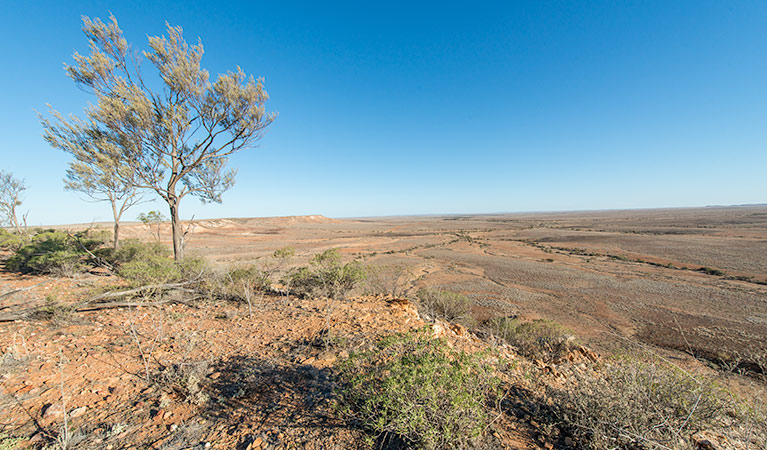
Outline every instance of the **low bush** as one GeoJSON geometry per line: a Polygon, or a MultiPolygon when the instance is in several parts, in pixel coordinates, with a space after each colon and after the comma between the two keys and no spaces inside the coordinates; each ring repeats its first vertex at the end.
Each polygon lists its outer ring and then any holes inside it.
{"type": "Polygon", "coordinates": [[[366,278],[365,283],[365,289],[366,293],[376,295],[389,295],[393,297],[398,297],[404,295],[411,282],[413,277],[411,268],[405,265],[399,264],[393,264],[391,265],[370,265],[365,267],[366,278]]]}
{"type": "Polygon", "coordinates": [[[211,299],[220,299],[231,301],[247,303],[251,316],[253,311],[254,302],[260,302],[266,292],[271,286],[270,273],[255,265],[229,267],[224,270],[210,272],[206,276],[201,286],[211,299]]]}
{"type": "Polygon", "coordinates": [[[692,449],[697,447],[690,439],[692,435],[721,423],[727,411],[727,399],[725,393],[711,381],[701,377],[693,376],[679,369],[657,362],[644,362],[630,357],[607,361],[596,376],[581,373],[577,375],[577,379],[560,389],[549,388],[548,397],[553,400],[559,421],[582,447],[595,450],[618,449],[692,449]]]}
{"type": "Polygon", "coordinates": [[[109,237],[108,232],[101,232],[89,230],[74,233],[52,230],[41,230],[30,238],[29,242],[19,247],[5,263],[8,270],[26,273],[47,273],[66,276],[81,272],[90,267],[99,263],[94,258],[94,252],[103,246],[109,237]]]}
{"type": "Polygon", "coordinates": [[[550,362],[558,360],[572,349],[575,343],[572,333],[560,325],[550,320],[538,319],[528,322],[522,322],[517,319],[504,317],[491,319],[486,324],[491,333],[515,347],[518,353],[532,359],[539,359],[550,362]]]}
{"type": "Polygon", "coordinates": [[[420,313],[429,317],[443,319],[450,322],[455,322],[462,323],[466,325],[474,325],[474,320],[471,311],[472,303],[470,299],[464,295],[456,292],[427,289],[420,289],[417,293],[417,301],[416,303],[420,313]]]}
{"type": "Polygon", "coordinates": [[[382,446],[399,444],[405,448],[439,449],[475,448],[488,424],[489,412],[488,408],[498,393],[499,382],[494,376],[494,367],[482,361],[485,354],[473,355],[451,349],[444,340],[432,338],[427,328],[409,333],[393,335],[380,341],[374,349],[355,353],[340,364],[338,399],[341,412],[371,434],[370,439],[382,446]]]}
{"type": "Polygon", "coordinates": [[[102,250],[101,255],[112,264],[118,267],[121,265],[137,260],[146,259],[158,256],[169,258],[172,254],[169,248],[157,242],[144,242],[137,239],[128,239],[120,242],[119,249],[106,248],[102,250]]]}
{"type": "Polygon", "coordinates": [[[206,260],[200,257],[188,256],[179,261],[159,254],[145,255],[127,262],[118,267],[117,273],[133,286],[142,286],[190,281],[201,277],[206,272],[208,264],[206,260]]]}
{"type": "Polygon", "coordinates": [[[341,260],[341,254],[334,248],[313,256],[309,266],[295,269],[288,275],[293,290],[300,295],[314,295],[336,299],[341,299],[360,282],[365,279],[365,272],[362,266],[356,261],[343,264],[341,260]]]}
{"type": "Polygon", "coordinates": [[[7,250],[16,251],[26,243],[28,242],[29,235],[25,233],[16,233],[8,231],[4,228],[0,228],[0,249],[7,250]]]}

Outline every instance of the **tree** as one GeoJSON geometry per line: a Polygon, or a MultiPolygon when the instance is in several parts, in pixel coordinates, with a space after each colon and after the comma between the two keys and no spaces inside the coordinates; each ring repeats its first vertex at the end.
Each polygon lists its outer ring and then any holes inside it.
{"type": "Polygon", "coordinates": [[[22,204],[22,196],[23,192],[27,187],[22,180],[15,178],[12,173],[0,170],[0,224],[14,228],[17,233],[21,232],[20,224],[17,218],[17,207],[22,204]]]}
{"type": "Polygon", "coordinates": [[[276,115],[265,112],[265,103],[268,99],[262,80],[247,76],[241,68],[218,76],[215,82],[211,82],[208,71],[201,67],[203,48],[201,41],[191,46],[183,39],[182,28],[166,24],[168,36],[149,37],[149,50],[141,54],[151,62],[159,75],[157,82],[144,79],[139,53],[132,51],[113,15],[107,23],[85,17],[83,30],[90,43],[90,56],[74,54],[75,65],[65,67],[68,75],[82,88],[94,94],[98,101],[84,110],[92,133],[102,133],[121,143],[122,158],[135,176],[135,186],[140,189],[149,189],[157,193],[169,206],[175,258],[183,257],[183,233],[179,217],[179,202],[187,195],[197,196],[204,202],[221,202],[221,195],[234,184],[235,171],[226,169],[229,156],[241,150],[254,147],[276,115]]]}
{"type": "Polygon", "coordinates": [[[43,136],[52,147],[63,150],[74,157],[66,172],[65,189],[82,192],[94,200],[109,202],[112,210],[114,225],[113,248],[119,248],[119,234],[121,217],[131,207],[143,201],[136,187],[135,174],[124,158],[127,153],[123,147],[128,143],[120,141],[118,136],[110,135],[75,118],[68,121],[54,111],[53,116],[57,120],[56,124],[42,117],[40,118],[44,129],[43,136]]]}
{"type": "Polygon", "coordinates": [[[158,244],[160,241],[160,236],[161,226],[163,222],[168,219],[159,211],[152,210],[147,213],[141,213],[136,217],[140,221],[149,229],[150,233],[152,232],[152,228],[154,227],[156,232],[156,237],[158,244]]]}

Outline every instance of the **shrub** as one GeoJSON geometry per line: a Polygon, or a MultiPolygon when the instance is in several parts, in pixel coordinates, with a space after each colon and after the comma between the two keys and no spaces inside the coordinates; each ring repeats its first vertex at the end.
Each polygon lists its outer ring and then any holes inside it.
{"type": "Polygon", "coordinates": [[[24,233],[15,233],[8,231],[3,228],[0,228],[0,249],[7,250],[16,251],[26,243],[28,239],[28,235],[24,233]]]}
{"type": "Polygon", "coordinates": [[[29,242],[17,249],[13,255],[6,261],[6,267],[10,270],[25,273],[49,273],[57,275],[72,275],[98,263],[93,257],[95,251],[102,247],[108,238],[108,233],[89,230],[73,233],[51,230],[41,230],[31,237],[29,242]]]}
{"type": "Polygon", "coordinates": [[[170,249],[158,243],[146,243],[136,240],[129,240],[124,242],[118,250],[112,251],[109,259],[117,268],[117,273],[132,285],[141,286],[187,281],[200,277],[207,270],[207,263],[203,258],[190,256],[178,261],[172,259],[170,249]]]}
{"type": "Polygon", "coordinates": [[[453,292],[428,289],[420,289],[417,293],[417,306],[420,313],[432,318],[438,318],[453,322],[458,322],[466,324],[473,324],[473,318],[471,311],[472,302],[469,298],[462,294],[453,292]]]}
{"type": "Polygon", "coordinates": [[[366,276],[366,284],[365,288],[367,293],[372,294],[389,295],[393,297],[398,297],[404,295],[405,291],[412,279],[412,272],[409,266],[398,264],[392,265],[370,265],[365,268],[366,276]]]}
{"type": "Polygon", "coordinates": [[[718,276],[722,276],[726,275],[725,272],[721,271],[722,270],[706,267],[702,267],[696,270],[706,274],[711,275],[718,276]]]}
{"type": "Polygon", "coordinates": [[[262,300],[265,293],[271,286],[271,281],[270,274],[259,267],[255,265],[232,267],[225,270],[212,273],[206,276],[202,288],[213,298],[247,303],[249,309],[249,313],[252,317],[254,297],[258,301],[262,300]]]}
{"type": "Polygon", "coordinates": [[[504,340],[517,349],[518,353],[532,359],[541,359],[547,361],[555,361],[563,356],[572,349],[574,342],[573,335],[566,329],[555,322],[543,319],[538,319],[528,322],[522,322],[513,318],[493,318],[488,323],[488,327],[492,333],[504,340]]]}
{"type": "Polygon", "coordinates": [[[470,448],[478,442],[488,422],[488,405],[497,393],[499,381],[493,376],[493,367],[483,362],[483,354],[473,355],[450,349],[444,340],[431,338],[428,329],[394,335],[380,341],[374,349],[353,354],[340,365],[338,398],[341,411],[369,432],[372,440],[377,438],[382,445],[400,442],[411,448],[435,449],[450,448],[470,448]]]}
{"type": "Polygon", "coordinates": [[[102,251],[102,256],[112,264],[119,267],[119,266],[136,260],[149,259],[153,257],[158,256],[169,258],[172,254],[169,248],[157,242],[144,242],[137,239],[130,239],[121,241],[119,249],[105,248],[102,251]]]}
{"type": "Polygon", "coordinates": [[[724,392],[709,380],[688,374],[679,369],[655,362],[644,362],[629,358],[608,361],[596,376],[576,373],[577,379],[562,389],[549,388],[549,396],[553,401],[560,420],[584,447],[596,450],[619,448],[697,448],[690,441],[690,436],[715,424],[724,418],[726,401],[724,392]]]}
{"type": "Polygon", "coordinates": [[[342,264],[340,253],[335,249],[330,249],[313,257],[310,262],[310,266],[293,270],[290,275],[290,284],[296,292],[302,295],[317,295],[329,298],[339,299],[345,297],[346,293],[352,289],[365,278],[364,268],[357,262],[342,264]]]}

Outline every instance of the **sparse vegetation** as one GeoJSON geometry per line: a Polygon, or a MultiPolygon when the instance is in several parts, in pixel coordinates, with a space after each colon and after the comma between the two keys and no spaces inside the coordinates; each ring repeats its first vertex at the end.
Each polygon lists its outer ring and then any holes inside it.
{"type": "Polygon", "coordinates": [[[136,186],[135,173],[124,158],[131,152],[122,146],[131,145],[128,140],[104,133],[88,132],[86,124],[76,119],[67,122],[60,113],[53,112],[56,124],[40,116],[44,131],[43,136],[50,145],[71,155],[74,159],[69,161],[64,182],[65,189],[80,192],[98,202],[109,202],[114,223],[113,230],[113,248],[119,248],[120,224],[121,218],[128,209],[140,203],[142,198],[136,186]]]}
{"type": "Polygon", "coordinates": [[[161,224],[168,219],[159,211],[153,210],[146,213],[141,213],[137,216],[137,220],[141,221],[145,226],[150,233],[155,236],[157,242],[159,243],[161,239],[161,224]]]}
{"type": "Polygon", "coordinates": [[[377,448],[400,445],[410,448],[435,449],[456,449],[473,448],[481,438],[490,419],[489,407],[496,398],[499,382],[493,375],[494,368],[482,360],[484,355],[473,355],[450,349],[445,341],[431,337],[428,329],[386,337],[372,350],[356,353],[341,364],[339,399],[341,409],[345,415],[371,434],[370,440],[378,443],[377,448]]]}
{"type": "Polygon", "coordinates": [[[403,264],[373,265],[372,264],[365,267],[366,274],[365,287],[366,293],[372,294],[387,295],[394,297],[398,297],[403,296],[410,285],[413,277],[412,269],[408,266],[403,264]]]}
{"type": "Polygon", "coordinates": [[[452,322],[472,325],[474,321],[471,311],[472,302],[469,298],[462,294],[454,292],[429,289],[420,289],[417,293],[417,305],[420,313],[432,319],[437,318],[452,322]]]}
{"type": "Polygon", "coordinates": [[[56,111],[51,112],[59,122],[50,135],[56,147],[78,149],[82,142],[89,148],[108,149],[106,153],[122,169],[109,173],[131,189],[154,191],[169,206],[174,256],[179,261],[184,254],[183,235],[179,213],[180,202],[187,195],[197,196],[204,201],[220,202],[222,194],[234,185],[235,172],[226,168],[229,156],[241,150],[253,147],[276,116],[265,112],[265,104],[268,98],[262,82],[246,75],[241,69],[221,75],[211,84],[208,72],[200,66],[204,50],[201,42],[190,45],[184,39],[181,27],[167,25],[168,36],[149,37],[150,50],[142,53],[156,70],[161,88],[157,89],[137,59],[140,53],[132,51],[115,17],[111,16],[107,24],[99,19],[83,18],[83,30],[89,40],[91,53],[88,57],[74,53],[74,64],[66,67],[67,73],[79,87],[95,95],[97,101],[85,110],[86,120],[72,118],[68,120],[56,111]]]}
{"type": "Polygon", "coordinates": [[[19,444],[22,440],[21,438],[8,436],[8,435],[4,433],[0,433],[0,450],[13,450],[17,448],[17,444],[19,444]]]}
{"type": "MultiPolygon", "coordinates": [[[[22,223],[19,222],[17,214],[18,207],[21,206],[23,199],[23,193],[27,188],[23,180],[18,179],[10,172],[0,170],[0,226],[8,226],[14,229],[16,233],[21,233],[22,223]]],[[[26,217],[23,217],[23,224],[26,225],[26,217]]]]}
{"type": "Polygon", "coordinates": [[[606,361],[596,376],[592,374],[580,374],[575,382],[561,388],[549,388],[548,392],[562,424],[585,449],[602,450],[619,448],[662,449],[698,448],[689,438],[697,432],[722,425],[727,413],[728,398],[726,393],[709,379],[694,376],[679,369],[657,361],[643,361],[633,358],[623,357],[606,361]]]}
{"type": "Polygon", "coordinates": [[[118,274],[132,285],[137,287],[141,286],[171,283],[199,279],[207,271],[207,263],[202,257],[194,256],[187,256],[177,261],[169,257],[169,252],[164,248],[162,252],[152,253],[143,253],[138,257],[123,264],[118,269],[118,274]]]}
{"type": "Polygon", "coordinates": [[[108,237],[105,233],[91,230],[87,230],[73,233],[53,230],[41,230],[29,238],[29,242],[18,248],[15,252],[5,263],[8,270],[26,273],[45,273],[63,276],[70,276],[83,271],[88,268],[98,264],[98,258],[95,253],[103,246],[108,237]]]}
{"type": "Polygon", "coordinates": [[[3,228],[0,228],[0,249],[7,250],[16,251],[28,241],[29,235],[25,233],[17,233],[8,231],[3,228]]]}
{"type": "Polygon", "coordinates": [[[523,322],[513,318],[504,317],[491,319],[487,324],[487,328],[496,336],[504,340],[514,347],[521,354],[532,359],[540,359],[546,361],[556,361],[572,349],[574,345],[574,335],[560,325],[552,321],[541,319],[528,322],[523,322]]]}
{"type": "Polygon", "coordinates": [[[315,255],[310,262],[310,266],[297,269],[293,271],[290,277],[293,290],[302,295],[315,295],[340,300],[360,282],[365,278],[365,271],[357,261],[342,263],[341,254],[337,249],[331,249],[315,255]]]}

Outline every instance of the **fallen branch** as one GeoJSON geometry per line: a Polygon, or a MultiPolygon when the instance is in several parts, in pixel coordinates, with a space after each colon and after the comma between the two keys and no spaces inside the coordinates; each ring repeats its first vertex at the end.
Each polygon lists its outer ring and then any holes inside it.
{"type": "MultiPolygon", "coordinates": [[[[178,303],[193,308],[197,308],[188,301],[179,299],[167,299],[149,303],[143,302],[132,302],[118,301],[92,304],[86,303],[82,303],[70,309],[73,312],[84,312],[111,309],[139,307],[144,307],[159,306],[172,303],[178,303]]],[[[32,316],[43,308],[38,307],[17,312],[0,315],[0,323],[25,319],[32,316]]],[[[194,292],[190,290],[184,290],[188,291],[194,292]]]]}
{"type": "Polygon", "coordinates": [[[171,303],[178,303],[193,307],[189,302],[177,299],[169,299],[149,303],[137,302],[119,302],[99,303],[97,304],[84,306],[76,309],[73,311],[80,312],[110,309],[125,308],[137,307],[158,306],[171,303]]]}
{"type": "Polygon", "coordinates": [[[0,294],[0,298],[3,298],[21,292],[30,290],[36,287],[49,282],[53,280],[46,280],[39,283],[23,288],[14,289],[10,291],[0,294]]]}
{"type": "Polygon", "coordinates": [[[26,310],[18,313],[11,313],[3,315],[0,315],[0,323],[5,322],[11,322],[23,319],[28,316],[29,310],[26,310]]]}
{"type": "Polygon", "coordinates": [[[149,285],[123,291],[116,291],[103,293],[82,301],[78,306],[106,299],[123,297],[140,293],[145,291],[158,290],[179,290],[192,293],[197,292],[190,289],[186,289],[183,287],[197,282],[197,280],[192,280],[184,282],[149,285]]]}

